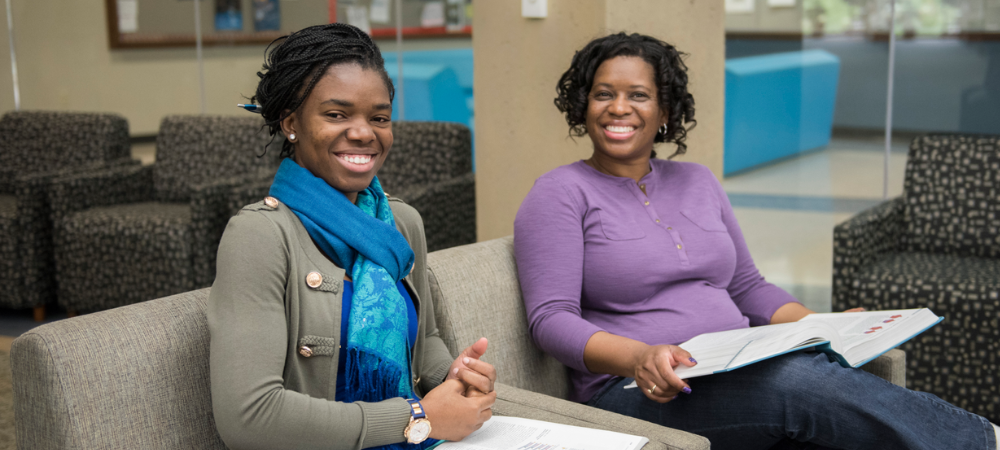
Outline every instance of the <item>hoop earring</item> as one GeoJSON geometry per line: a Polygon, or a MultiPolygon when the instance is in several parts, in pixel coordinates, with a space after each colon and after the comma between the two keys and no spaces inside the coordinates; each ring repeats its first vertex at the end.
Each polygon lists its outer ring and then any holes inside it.
{"type": "Polygon", "coordinates": [[[667,124],[664,123],[659,129],[658,132],[665,137],[666,137],[668,131],[667,124]]]}
{"type": "Polygon", "coordinates": [[[293,132],[292,134],[289,134],[288,139],[290,141],[294,142],[296,136],[293,132]]]}

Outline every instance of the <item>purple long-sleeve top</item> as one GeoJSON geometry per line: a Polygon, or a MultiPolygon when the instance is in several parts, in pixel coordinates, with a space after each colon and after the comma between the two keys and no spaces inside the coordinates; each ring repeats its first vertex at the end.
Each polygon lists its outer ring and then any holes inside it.
{"type": "Polygon", "coordinates": [[[767,324],[779,307],[796,300],[783,290],[765,281],[754,265],[729,202],[718,181],[707,168],[698,164],[652,159],[651,172],[639,181],[603,174],[581,161],[552,170],[538,179],[520,207],[515,222],[514,240],[516,261],[530,329],[536,345],[572,369],[573,400],[587,402],[612,375],[590,373],[584,362],[584,347],[594,333],[602,331],[651,344],[679,344],[699,334],[767,324]]]}

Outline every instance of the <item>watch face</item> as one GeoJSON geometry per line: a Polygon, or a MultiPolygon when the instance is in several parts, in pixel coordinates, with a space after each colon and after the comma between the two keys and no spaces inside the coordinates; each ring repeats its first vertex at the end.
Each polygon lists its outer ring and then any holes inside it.
{"type": "Polygon", "coordinates": [[[425,419],[419,419],[412,422],[407,428],[407,438],[410,443],[420,443],[427,439],[431,431],[430,422],[425,419]]]}

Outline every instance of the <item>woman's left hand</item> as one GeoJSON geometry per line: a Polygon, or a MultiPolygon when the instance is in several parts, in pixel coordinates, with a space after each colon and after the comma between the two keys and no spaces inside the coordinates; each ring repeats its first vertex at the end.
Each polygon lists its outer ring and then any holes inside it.
{"type": "Polygon", "coordinates": [[[478,359],[487,351],[488,340],[484,337],[462,351],[452,364],[445,380],[458,379],[467,385],[466,396],[474,391],[479,391],[485,395],[493,391],[496,379],[496,371],[493,365],[478,359]]]}

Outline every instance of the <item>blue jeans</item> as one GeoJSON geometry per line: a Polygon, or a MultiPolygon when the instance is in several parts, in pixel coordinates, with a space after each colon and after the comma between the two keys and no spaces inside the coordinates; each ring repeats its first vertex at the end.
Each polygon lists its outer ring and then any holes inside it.
{"type": "Polygon", "coordinates": [[[861,370],[843,368],[822,354],[800,352],[786,355],[741,368],[736,371],[687,380],[693,393],[680,395],[674,400],[663,405],[649,400],[640,389],[622,389],[632,378],[613,378],[586,404],[699,435],[709,438],[713,449],[828,448],[859,449],[996,449],[996,439],[991,423],[984,418],[956,407],[930,394],[902,388],[861,370]]]}

